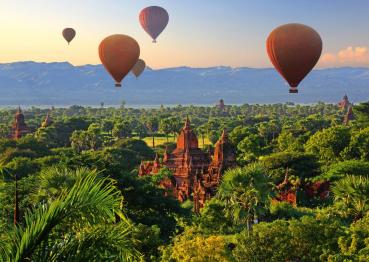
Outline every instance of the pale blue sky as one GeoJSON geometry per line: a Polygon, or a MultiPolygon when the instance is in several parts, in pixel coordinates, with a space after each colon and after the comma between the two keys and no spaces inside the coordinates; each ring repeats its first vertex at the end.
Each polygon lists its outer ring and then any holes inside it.
{"type": "Polygon", "coordinates": [[[68,61],[74,64],[99,63],[97,48],[100,41],[106,36],[117,33],[127,34],[135,38],[141,46],[141,56],[151,66],[155,68],[178,66],[215,66],[219,65],[261,67],[271,67],[265,51],[265,40],[271,30],[279,25],[291,22],[304,23],[316,29],[321,35],[324,45],[324,59],[319,63],[322,67],[351,65],[369,66],[369,1],[363,0],[168,0],[156,1],[134,0],[1,0],[0,17],[1,43],[0,62],[9,62],[25,60],[44,61],[68,61]],[[170,15],[169,25],[158,39],[158,44],[152,44],[150,38],[141,28],[138,21],[138,15],[141,9],[151,5],[158,5],[167,9],[170,15]],[[64,27],[74,27],[78,35],[69,47],[61,37],[61,32],[64,27]]]}

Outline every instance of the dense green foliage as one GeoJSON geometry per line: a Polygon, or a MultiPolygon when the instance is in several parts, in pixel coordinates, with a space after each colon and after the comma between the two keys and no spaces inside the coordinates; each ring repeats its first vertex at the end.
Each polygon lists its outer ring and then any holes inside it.
{"type": "Polygon", "coordinates": [[[7,139],[15,110],[0,109],[0,206],[0,260],[5,261],[190,261],[369,261],[369,117],[368,102],[355,106],[356,119],[346,126],[342,124],[344,113],[335,105],[320,103],[311,106],[289,104],[226,106],[224,110],[214,107],[178,107],[151,109],[70,107],[52,109],[51,114],[54,123],[47,127],[39,127],[48,110],[32,108],[24,112],[31,134],[17,140],[7,139]],[[228,130],[230,140],[237,150],[238,168],[226,171],[215,196],[206,202],[199,214],[192,213],[193,203],[189,200],[180,204],[176,199],[166,196],[160,185],[161,179],[173,177],[170,169],[162,169],[157,176],[137,177],[140,161],[153,160],[156,153],[162,155],[165,149],[172,150],[174,140],[188,115],[199,140],[199,146],[210,151],[224,129],[228,130]],[[277,201],[283,190],[296,190],[296,205],[277,201]],[[13,224],[15,208],[17,216],[17,225],[13,224]],[[330,193],[318,191],[327,186],[330,193]],[[16,195],[18,207],[14,208],[16,195]]]}

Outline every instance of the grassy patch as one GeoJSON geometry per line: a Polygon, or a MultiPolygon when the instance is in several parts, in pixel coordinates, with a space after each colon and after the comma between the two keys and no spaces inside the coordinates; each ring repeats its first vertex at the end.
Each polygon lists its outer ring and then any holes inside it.
{"type": "MultiPolygon", "coordinates": [[[[155,145],[158,146],[167,142],[176,142],[177,137],[170,136],[172,137],[168,137],[168,141],[166,137],[155,137],[155,145]]],[[[152,147],[152,137],[147,137],[143,139],[146,143],[148,146],[152,147]]],[[[205,138],[204,140],[204,144],[205,148],[206,146],[211,144],[210,140],[207,138],[205,138]]],[[[201,148],[203,147],[202,142],[202,138],[201,138],[198,139],[200,149],[201,148]]]]}

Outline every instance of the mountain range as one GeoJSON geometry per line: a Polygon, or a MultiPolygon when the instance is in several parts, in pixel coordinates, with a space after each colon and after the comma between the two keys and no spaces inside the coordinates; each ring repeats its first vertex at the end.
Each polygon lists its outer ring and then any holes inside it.
{"type": "Polygon", "coordinates": [[[124,100],[127,105],[144,106],[187,104],[199,105],[214,104],[220,99],[224,99],[226,104],[295,102],[296,103],[314,103],[320,101],[331,103],[336,103],[345,93],[355,103],[369,100],[369,68],[353,68],[349,67],[322,69],[312,71],[299,86],[299,94],[288,94],[288,87],[285,82],[273,68],[249,68],[245,67],[235,68],[221,66],[217,67],[202,68],[180,67],[152,70],[148,67],[142,75],[137,79],[131,74],[126,77],[120,90],[114,87],[114,82],[106,72],[102,65],[92,65],[74,66],[66,62],[48,63],[26,62],[0,64],[0,105],[43,105],[66,106],[75,104],[97,106],[102,102],[108,105],[119,105],[124,100]]]}

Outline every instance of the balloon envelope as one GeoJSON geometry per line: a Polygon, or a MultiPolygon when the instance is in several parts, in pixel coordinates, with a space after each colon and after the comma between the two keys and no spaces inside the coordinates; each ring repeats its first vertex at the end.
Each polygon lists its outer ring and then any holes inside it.
{"type": "Polygon", "coordinates": [[[156,39],[166,27],[169,21],[169,15],[167,11],[163,8],[158,6],[151,6],[146,8],[145,8],[140,12],[139,19],[141,25],[146,32],[150,35],[153,40],[154,44],[156,41],[156,39]]]}
{"type": "Polygon", "coordinates": [[[310,27],[300,24],[294,23],[292,24],[288,24],[278,27],[271,32],[267,40],[266,47],[267,45],[267,52],[272,63],[276,69],[284,78],[289,84],[291,88],[290,93],[297,93],[297,86],[313,68],[319,60],[322,50],[322,41],[318,33],[310,27]]]}
{"type": "Polygon", "coordinates": [[[105,68],[110,74],[116,82],[117,87],[121,86],[121,82],[123,79],[130,71],[136,63],[139,57],[140,53],[140,48],[136,40],[126,35],[115,34],[107,37],[100,43],[98,51],[100,59],[105,68]]]}
{"type": "Polygon", "coordinates": [[[145,69],[146,65],[144,61],[141,59],[139,59],[134,66],[131,71],[132,71],[133,74],[137,77],[139,77],[145,69]]]}
{"type": "Polygon", "coordinates": [[[74,38],[76,34],[76,31],[72,28],[65,28],[62,32],[62,34],[64,38],[68,43],[69,44],[74,38]]]}

